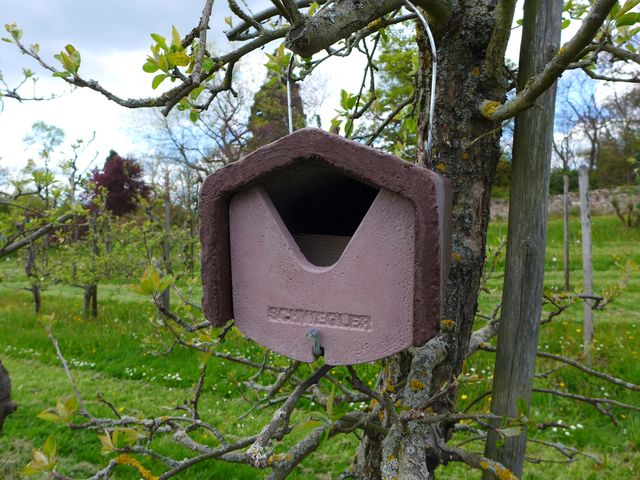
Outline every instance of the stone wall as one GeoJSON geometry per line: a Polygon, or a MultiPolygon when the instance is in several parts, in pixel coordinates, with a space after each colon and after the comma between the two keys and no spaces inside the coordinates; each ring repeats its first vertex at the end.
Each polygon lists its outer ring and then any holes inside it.
{"type": "MultiPolygon", "coordinates": [[[[640,204],[640,194],[636,193],[635,194],[629,193],[629,189],[598,189],[590,191],[591,215],[611,215],[616,213],[611,202],[612,198],[616,197],[622,206],[631,201],[640,204]]],[[[492,220],[501,219],[506,220],[508,216],[508,200],[504,199],[492,199],[491,204],[491,216],[492,220]]],[[[549,198],[548,210],[550,215],[562,215],[563,209],[563,195],[554,195],[549,198]]],[[[570,192],[570,198],[571,210],[575,212],[579,211],[579,192],[570,192]]]]}

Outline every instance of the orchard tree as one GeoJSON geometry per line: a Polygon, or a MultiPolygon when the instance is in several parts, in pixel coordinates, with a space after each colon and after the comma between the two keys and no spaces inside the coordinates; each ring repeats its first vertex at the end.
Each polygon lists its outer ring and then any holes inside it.
{"type": "MultiPolygon", "coordinates": [[[[108,451],[120,454],[95,476],[106,476],[121,462],[144,469],[127,455],[134,453],[152,455],[167,467],[161,478],[169,478],[202,461],[216,459],[270,469],[269,478],[284,478],[329,437],[359,431],[362,439],[348,478],[429,479],[439,465],[455,461],[483,471],[488,477],[511,478],[522,471],[538,329],[540,325],[548,184],[556,81],[566,69],[582,69],[593,77],[609,78],[619,61],[638,66],[636,1],[599,0],[566,2],[558,0],[524,0],[522,52],[516,73],[505,66],[505,54],[516,12],[516,0],[420,0],[418,9],[399,0],[343,0],[322,5],[304,0],[272,1],[272,6],[253,14],[232,0],[227,39],[236,42],[234,50],[214,56],[205,49],[213,1],[206,0],[197,26],[182,38],[174,28],[170,40],[154,33],[152,50],[143,68],[154,75],[154,87],[171,78],[175,86],[154,98],[122,98],[81,74],[81,54],[70,44],[57,57],[62,66],[55,66],[22,41],[22,30],[9,24],[10,39],[20,50],[71,85],[92,89],[126,108],[157,107],[166,115],[176,106],[196,119],[221,92],[234,90],[234,66],[247,54],[280,39],[295,56],[293,77],[304,78],[329,56],[345,56],[359,49],[370,60],[365,73],[369,86],[375,73],[375,50],[391,25],[427,16],[438,50],[433,52],[422,20],[415,22],[418,65],[413,96],[417,115],[417,162],[442,173],[452,181],[454,194],[452,262],[442,316],[441,333],[422,347],[407,350],[384,360],[375,389],[368,388],[354,368],[348,368],[340,398],[371,398],[370,409],[336,415],[331,407],[335,398],[324,395],[329,417],[282,454],[280,441],[291,431],[292,412],[303,395],[323,395],[317,384],[332,380],[331,367],[325,364],[304,379],[296,376],[303,369],[296,361],[279,370],[272,386],[260,385],[265,406],[278,394],[283,394],[282,402],[259,433],[239,440],[228,440],[199,417],[198,404],[206,363],[185,420],[162,417],[142,421],[132,417],[105,419],[93,417],[79,401],[85,427],[107,432],[103,444],[108,451]],[[501,312],[474,330],[485,255],[490,192],[501,150],[500,139],[503,122],[515,117],[505,289],[501,312]],[[491,414],[466,414],[455,411],[457,383],[465,360],[496,335],[500,328],[491,414]],[[446,443],[461,420],[471,420],[489,431],[485,456],[446,443]],[[155,437],[161,430],[173,432],[173,439],[196,453],[190,459],[170,459],[150,450],[144,438],[155,437]],[[199,443],[188,434],[205,427],[221,440],[216,446],[199,443]],[[568,22],[580,22],[575,35],[560,47],[560,27],[568,22]],[[437,59],[436,98],[429,93],[437,59]],[[430,102],[435,99],[435,113],[430,124],[430,102]],[[426,143],[432,131],[432,148],[426,143]]],[[[175,343],[214,353],[217,342],[204,332],[209,323],[165,311],[165,322],[184,328],[182,335],[174,329],[175,343]]],[[[344,134],[351,135],[370,103],[361,92],[343,93],[344,134]]],[[[150,270],[140,285],[156,299],[171,281],[150,270]]],[[[556,356],[554,360],[579,366],[584,373],[598,374],[575,361],[556,356]]],[[[609,381],[635,389],[639,387],[609,376],[609,381]]]]}
{"type": "Polygon", "coordinates": [[[21,177],[11,183],[11,192],[0,192],[0,205],[4,205],[6,210],[4,234],[6,244],[0,250],[9,253],[24,247],[24,270],[30,285],[28,289],[32,294],[35,312],[39,313],[41,306],[41,292],[50,277],[49,247],[51,243],[51,231],[56,224],[56,216],[59,221],[64,221],[71,217],[67,214],[60,216],[60,212],[66,208],[63,191],[58,184],[51,165],[54,154],[63,141],[64,133],[60,128],[38,121],[33,124],[31,132],[24,139],[25,143],[36,148],[38,156],[29,160],[27,166],[23,169],[21,177]]]}

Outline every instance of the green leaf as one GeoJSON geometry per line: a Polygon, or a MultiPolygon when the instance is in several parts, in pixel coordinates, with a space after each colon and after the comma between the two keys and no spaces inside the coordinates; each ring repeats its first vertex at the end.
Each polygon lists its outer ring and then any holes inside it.
{"type": "Polygon", "coordinates": [[[191,107],[190,106],[188,99],[183,97],[179,102],[177,106],[178,111],[183,111],[191,107]]]}
{"type": "Polygon", "coordinates": [[[69,412],[69,417],[70,417],[78,410],[79,406],[77,397],[72,395],[64,402],[64,406],[67,412],[69,412]]]}
{"type": "Polygon", "coordinates": [[[56,443],[53,437],[49,436],[46,441],[42,449],[32,448],[32,458],[28,465],[23,469],[22,473],[25,475],[38,475],[47,471],[54,471],[56,464],[56,443]]]}
{"type": "Polygon", "coordinates": [[[345,136],[347,136],[347,137],[352,133],[353,127],[353,119],[348,119],[346,123],[345,124],[345,136]]]}
{"type": "Polygon", "coordinates": [[[619,17],[625,14],[639,4],[640,4],[640,0],[627,0],[622,6],[617,13],[616,17],[619,17]]]}
{"type": "Polygon", "coordinates": [[[570,25],[571,21],[571,20],[567,18],[562,20],[562,24],[561,28],[564,29],[568,27],[570,25]]]}
{"type": "Polygon", "coordinates": [[[14,40],[18,41],[22,38],[22,34],[23,34],[22,30],[18,28],[16,23],[15,22],[10,24],[5,24],[5,30],[9,33],[10,33],[14,40]]]}
{"type": "Polygon", "coordinates": [[[640,22],[640,13],[628,13],[626,14],[621,16],[617,18],[616,23],[617,27],[625,26],[629,26],[640,22]]]}
{"type": "Polygon", "coordinates": [[[350,96],[347,102],[347,109],[352,109],[356,103],[357,100],[357,96],[353,95],[354,96],[350,96]]]}
{"type": "Polygon", "coordinates": [[[177,49],[182,48],[181,39],[181,38],[175,26],[172,26],[172,40],[171,47],[175,48],[177,49]]]}
{"type": "Polygon", "coordinates": [[[165,55],[160,55],[158,58],[158,64],[161,70],[166,72],[167,71],[169,70],[169,65],[168,63],[165,55]]]}
{"type": "Polygon", "coordinates": [[[99,435],[99,439],[101,443],[101,451],[102,455],[106,455],[110,453],[115,451],[116,448],[112,441],[110,434],[108,432],[104,434],[106,435],[99,435]]]}
{"type": "Polygon", "coordinates": [[[171,64],[177,66],[186,66],[189,64],[190,58],[183,50],[179,52],[168,53],[166,56],[167,61],[171,64]]]}
{"type": "Polygon", "coordinates": [[[53,409],[49,409],[42,412],[37,415],[37,418],[39,418],[46,421],[50,421],[56,423],[63,423],[63,422],[59,415],[55,414],[53,409]]]}
{"type": "Polygon", "coordinates": [[[195,123],[196,122],[198,121],[199,117],[199,113],[197,110],[193,109],[190,112],[190,120],[195,123]]]}
{"type": "Polygon", "coordinates": [[[313,16],[315,13],[319,8],[319,4],[315,1],[311,3],[307,12],[308,16],[313,16]]]}
{"type": "Polygon", "coordinates": [[[201,86],[193,90],[189,93],[189,98],[192,100],[196,100],[199,96],[204,90],[205,85],[201,85],[201,86]]]}
{"type": "Polygon", "coordinates": [[[163,36],[158,34],[152,33],[151,36],[152,38],[156,43],[158,45],[164,50],[167,51],[168,49],[166,41],[166,38],[163,36]]]}
{"type": "Polygon", "coordinates": [[[379,30],[380,35],[383,41],[383,42],[387,43],[389,41],[389,37],[386,28],[383,28],[379,30]]]}
{"type": "Polygon", "coordinates": [[[116,428],[111,435],[112,444],[117,448],[123,448],[131,446],[135,444],[138,438],[138,434],[136,430],[129,428],[116,428]]]}
{"type": "Polygon", "coordinates": [[[144,71],[148,73],[152,73],[156,72],[159,68],[159,67],[155,61],[147,61],[142,67],[144,71]]]}
{"type": "Polygon", "coordinates": [[[159,284],[158,291],[162,292],[163,291],[170,287],[173,281],[173,276],[170,274],[163,276],[160,280],[159,284]]]}
{"type": "Polygon", "coordinates": [[[154,77],[152,81],[152,88],[155,89],[168,77],[168,75],[163,73],[164,74],[159,74],[154,77]]]}
{"type": "Polygon", "coordinates": [[[615,19],[620,9],[620,5],[619,2],[616,1],[616,2],[611,9],[608,16],[609,19],[615,19]]]}
{"type": "Polygon", "coordinates": [[[55,439],[51,436],[49,436],[45,442],[42,449],[43,453],[44,453],[51,459],[55,459],[56,453],[56,444],[55,439]]]}
{"type": "Polygon", "coordinates": [[[150,295],[157,292],[160,282],[160,278],[158,273],[156,269],[151,266],[148,266],[142,276],[138,285],[135,285],[133,288],[136,292],[141,294],[150,295]]]}
{"type": "Polygon", "coordinates": [[[340,93],[340,104],[343,109],[348,110],[348,106],[347,106],[349,99],[349,95],[343,88],[340,93]]]}
{"type": "Polygon", "coordinates": [[[203,72],[209,72],[214,66],[214,61],[209,57],[204,57],[202,61],[202,67],[201,67],[203,72]]]}

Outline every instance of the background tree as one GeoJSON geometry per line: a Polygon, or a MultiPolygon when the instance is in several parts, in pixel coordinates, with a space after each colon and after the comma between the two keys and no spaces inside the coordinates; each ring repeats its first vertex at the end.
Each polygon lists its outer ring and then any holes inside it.
{"type": "MultiPolygon", "coordinates": [[[[248,130],[251,135],[247,147],[250,151],[281,138],[289,133],[288,112],[287,81],[286,67],[289,63],[290,55],[285,55],[284,49],[284,44],[270,56],[267,64],[268,72],[266,80],[255,95],[248,120],[248,130]]],[[[296,83],[291,83],[291,103],[293,123],[293,129],[303,128],[305,124],[305,117],[302,100],[300,94],[300,85],[296,83]]]]}
{"type": "Polygon", "coordinates": [[[89,183],[93,186],[93,195],[97,195],[100,189],[104,189],[106,195],[105,202],[105,207],[115,215],[120,216],[132,212],[136,207],[140,198],[146,197],[149,193],[149,188],[144,180],[141,166],[134,160],[120,157],[113,149],[108,156],[102,169],[94,171],[89,183]]]}

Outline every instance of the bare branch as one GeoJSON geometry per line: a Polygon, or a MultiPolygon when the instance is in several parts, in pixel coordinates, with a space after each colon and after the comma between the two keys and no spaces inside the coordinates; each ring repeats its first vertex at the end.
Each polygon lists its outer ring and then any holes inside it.
{"type": "Polygon", "coordinates": [[[488,45],[484,65],[484,72],[488,74],[500,72],[504,63],[505,54],[511,31],[517,0],[499,0],[496,5],[495,24],[490,41],[488,45]]]}
{"type": "Polygon", "coordinates": [[[264,426],[256,440],[246,452],[247,460],[250,464],[258,468],[264,468],[267,464],[267,451],[272,439],[277,437],[287,427],[290,417],[295,406],[300,398],[307,390],[310,387],[319,381],[332,367],[325,364],[315,371],[312,375],[302,382],[298,384],[283,405],[274,413],[270,422],[264,426]]]}
{"type": "Polygon", "coordinates": [[[50,325],[46,325],[47,334],[54,347],[56,351],[56,354],[61,362],[68,380],[73,390],[79,405],[79,410],[82,415],[88,418],[91,418],[91,416],[86,408],[84,401],[74,380],[67,363],[61,351],[57,340],[53,334],[50,325]]]}

